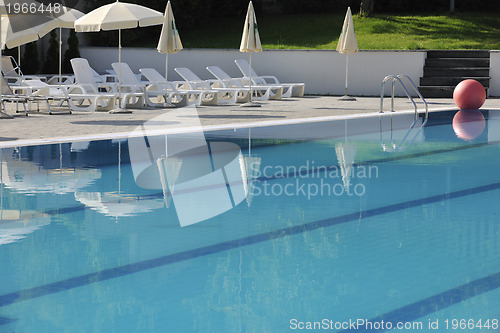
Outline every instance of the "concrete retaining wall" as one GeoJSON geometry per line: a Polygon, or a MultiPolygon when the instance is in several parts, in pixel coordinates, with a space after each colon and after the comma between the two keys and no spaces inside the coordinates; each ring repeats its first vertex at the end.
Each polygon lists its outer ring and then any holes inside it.
{"type": "MultiPolygon", "coordinates": [[[[253,67],[259,75],[276,75],[281,82],[306,82],[306,94],[333,95],[343,95],[345,91],[346,56],[331,50],[266,50],[252,56],[253,67]]],[[[350,95],[361,96],[380,96],[381,82],[384,77],[391,74],[407,74],[417,85],[422,74],[426,55],[426,51],[362,51],[349,57],[349,69],[348,90],[350,95]]],[[[234,59],[250,57],[247,53],[241,53],[237,50],[205,49],[185,49],[180,52],[169,56],[169,80],[181,80],[174,70],[175,67],[188,67],[203,79],[212,78],[211,74],[206,70],[206,66],[217,65],[233,77],[240,77],[241,73],[234,63],[234,59]]],[[[134,72],[144,67],[152,67],[164,74],[165,68],[165,55],[157,53],[156,49],[136,48],[122,48],[122,61],[128,63],[134,72]]],[[[80,52],[99,73],[111,68],[111,63],[118,60],[118,48],[82,47],[80,52]]],[[[492,51],[491,68],[492,81],[490,92],[490,96],[500,96],[500,51],[492,51]]],[[[398,89],[397,94],[402,96],[402,91],[398,89]]]]}
{"type": "Polygon", "coordinates": [[[489,96],[494,97],[500,97],[500,50],[490,51],[490,81],[489,96]]]}

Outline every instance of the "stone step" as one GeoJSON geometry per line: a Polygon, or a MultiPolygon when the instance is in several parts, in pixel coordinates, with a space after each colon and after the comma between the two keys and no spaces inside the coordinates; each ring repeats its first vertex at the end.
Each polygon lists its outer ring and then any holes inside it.
{"type": "Polygon", "coordinates": [[[425,66],[429,68],[489,68],[490,64],[489,58],[427,58],[425,62],[425,66]]]}
{"type": "MultiPolygon", "coordinates": [[[[452,98],[453,96],[454,86],[419,86],[418,89],[424,98],[452,98]]],[[[486,94],[488,94],[488,90],[486,88],[486,94]]]]}
{"type": "Polygon", "coordinates": [[[473,79],[479,82],[486,88],[488,88],[490,79],[489,77],[420,77],[420,86],[455,86],[462,81],[466,79],[473,79]]]}
{"type": "Polygon", "coordinates": [[[424,67],[424,77],[489,77],[489,68],[482,68],[478,69],[474,68],[430,68],[424,67]]]}
{"type": "Polygon", "coordinates": [[[451,98],[453,97],[453,93],[454,87],[448,86],[422,86],[418,87],[418,89],[421,94],[424,98],[451,98]]]}
{"type": "Polygon", "coordinates": [[[435,51],[431,50],[427,52],[427,58],[490,58],[490,53],[486,50],[435,50],[435,51]]]}

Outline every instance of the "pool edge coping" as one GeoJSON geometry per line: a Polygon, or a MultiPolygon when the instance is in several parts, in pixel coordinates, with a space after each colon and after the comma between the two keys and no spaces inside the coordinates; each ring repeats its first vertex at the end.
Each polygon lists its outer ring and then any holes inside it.
{"type": "MultiPolygon", "coordinates": [[[[178,128],[172,128],[157,130],[137,131],[133,130],[125,132],[104,133],[100,133],[77,136],[34,139],[27,139],[21,140],[0,142],[0,148],[7,148],[56,144],[72,142],[98,141],[101,140],[115,140],[126,139],[132,137],[138,137],[146,135],[157,135],[178,134],[198,132],[219,131],[233,129],[252,128],[278,126],[323,122],[339,120],[369,118],[377,116],[382,117],[386,117],[397,114],[399,115],[414,114],[415,110],[405,110],[396,112],[376,112],[358,113],[350,115],[339,115],[316,117],[310,117],[280,120],[273,120],[254,122],[231,123],[218,125],[196,126],[190,126],[178,128]]],[[[440,112],[453,111],[458,109],[447,107],[439,108],[428,109],[431,113],[440,112]]],[[[489,108],[483,110],[500,110],[500,109],[489,108]]],[[[425,111],[419,111],[419,115],[425,111]]],[[[145,119],[144,123],[149,121],[145,119]]]]}

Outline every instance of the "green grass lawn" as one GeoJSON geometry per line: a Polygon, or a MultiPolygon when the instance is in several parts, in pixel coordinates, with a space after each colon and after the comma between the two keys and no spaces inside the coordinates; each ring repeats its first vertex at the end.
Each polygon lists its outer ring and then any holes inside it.
{"type": "MultiPolygon", "coordinates": [[[[369,18],[354,16],[354,22],[359,48],[366,50],[380,50],[455,49],[500,49],[500,15],[496,13],[461,13],[454,15],[384,15],[380,14],[369,18]]],[[[292,15],[258,16],[259,32],[264,49],[335,49],[345,14],[304,14],[292,15]]],[[[224,48],[235,49],[239,48],[244,18],[219,19],[196,29],[184,32],[179,30],[184,47],[189,48],[224,48]]]]}

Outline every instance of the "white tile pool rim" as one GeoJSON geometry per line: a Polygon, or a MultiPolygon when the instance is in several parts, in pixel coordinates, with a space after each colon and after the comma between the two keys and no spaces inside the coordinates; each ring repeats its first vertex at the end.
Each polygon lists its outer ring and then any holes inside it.
{"type": "MultiPolygon", "coordinates": [[[[395,114],[400,115],[414,114],[415,110],[407,110],[395,112],[375,112],[347,115],[316,117],[300,118],[292,119],[255,122],[233,123],[220,125],[194,126],[141,131],[140,133],[132,131],[84,135],[67,137],[59,137],[39,139],[30,139],[0,142],[0,148],[7,148],[27,146],[33,146],[74,142],[125,139],[133,137],[148,135],[160,135],[202,132],[237,129],[267,127],[310,123],[349,119],[369,118],[374,117],[387,117],[395,114]]],[[[440,108],[428,109],[431,113],[458,110],[455,108],[447,108],[440,108]]],[[[496,110],[493,107],[486,110],[496,110]]],[[[423,111],[419,111],[418,114],[423,114],[423,111]]]]}

